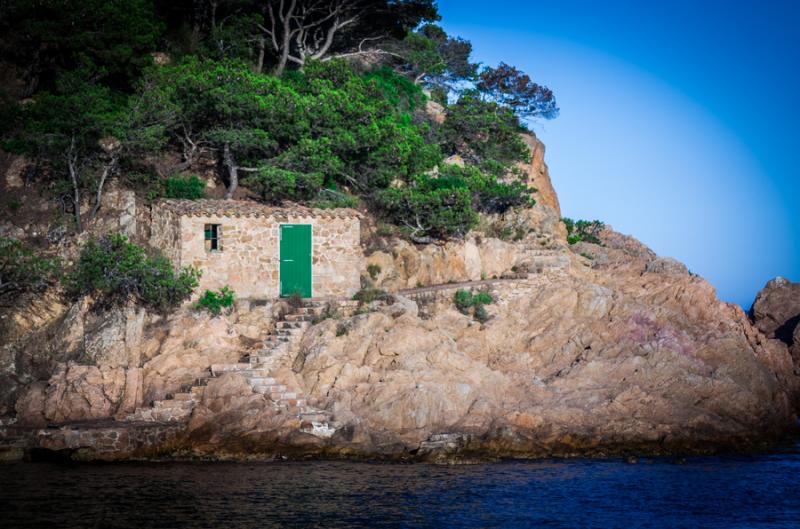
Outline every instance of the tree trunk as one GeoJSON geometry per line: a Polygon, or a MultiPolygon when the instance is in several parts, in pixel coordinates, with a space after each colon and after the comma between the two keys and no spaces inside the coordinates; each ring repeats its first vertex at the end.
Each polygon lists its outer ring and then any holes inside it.
{"type": "Polygon", "coordinates": [[[98,183],[95,199],[95,203],[91,212],[90,218],[94,220],[101,206],[103,187],[108,177],[112,174],[116,167],[117,161],[116,153],[104,168],[98,183]]]}
{"type": "Polygon", "coordinates": [[[80,234],[83,230],[82,222],[81,222],[79,177],[77,163],[77,155],[75,152],[75,141],[73,136],[67,156],[67,160],[68,168],[73,189],[73,197],[74,213],[76,224],[76,231],[80,234]]]}
{"type": "Polygon", "coordinates": [[[294,12],[296,4],[296,0],[292,0],[289,5],[287,13],[279,13],[281,19],[283,23],[282,34],[282,42],[280,52],[280,58],[274,72],[275,76],[281,76],[285,69],[288,61],[291,47],[291,39],[292,35],[291,26],[291,22],[294,12]]]}
{"type": "Polygon", "coordinates": [[[258,55],[254,69],[255,73],[262,74],[265,57],[266,40],[262,35],[258,42],[258,55]]]}
{"type": "Polygon", "coordinates": [[[225,195],[225,199],[232,199],[233,196],[238,186],[238,168],[235,163],[233,156],[231,152],[229,143],[224,143],[223,158],[223,162],[227,169],[229,174],[229,184],[225,195]]]}
{"type": "Polygon", "coordinates": [[[201,36],[201,30],[204,7],[203,0],[194,0],[193,13],[191,43],[191,50],[196,51],[199,47],[201,36]]]}

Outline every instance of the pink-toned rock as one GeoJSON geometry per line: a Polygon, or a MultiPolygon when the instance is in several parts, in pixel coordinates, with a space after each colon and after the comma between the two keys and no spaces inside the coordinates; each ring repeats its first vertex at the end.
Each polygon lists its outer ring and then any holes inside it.
{"type": "Polygon", "coordinates": [[[203,392],[202,405],[206,407],[213,412],[218,413],[227,409],[235,408],[240,406],[245,402],[262,399],[260,395],[254,395],[252,389],[247,381],[241,374],[235,373],[226,373],[221,376],[210,381],[203,392]]]}
{"type": "Polygon", "coordinates": [[[115,414],[124,394],[126,377],[124,368],[70,365],[62,367],[48,382],[44,412],[46,419],[53,422],[62,422],[111,418],[115,414]]]}
{"type": "Polygon", "coordinates": [[[46,424],[46,420],[44,415],[46,383],[41,381],[30,384],[22,394],[16,403],[16,410],[18,422],[22,425],[27,426],[42,426],[46,424]]]}
{"type": "Polygon", "coordinates": [[[519,168],[527,175],[529,187],[535,187],[537,191],[534,196],[537,202],[553,209],[560,219],[561,213],[559,200],[551,181],[547,165],[544,160],[545,145],[532,133],[522,135],[522,139],[528,147],[531,155],[530,163],[522,163],[518,164],[519,168]]]}
{"type": "Polygon", "coordinates": [[[128,368],[125,374],[125,388],[122,399],[117,408],[115,416],[119,419],[123,419],[133,412],[143,404],[143,380],[141,368],[128,368]]]}
{"type": "Polygon", "coordinates": [[[758,293],[751,310],[751,315],[756,327],[768,336],[780,339],[789,345],[793,344],[793,335],[797,326],[800,325],[800,283],[794,283],[782,277],[778,277],[769,281],[762,290],[758,293]]]}

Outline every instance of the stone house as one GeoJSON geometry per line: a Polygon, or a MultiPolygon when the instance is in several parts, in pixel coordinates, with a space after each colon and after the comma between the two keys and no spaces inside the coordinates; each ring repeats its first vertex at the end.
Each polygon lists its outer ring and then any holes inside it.
{"type": "Polygon", "coordinates": [[[195,266],[203,272],[197,292],[229,285],[235,290],[237,297],[257,299],[273,298],[299,293],[304,297],[349,297],[359,290],[364,258],[360,243],[360,213],[351,209],[314,209],[300,206],[274,207],[250,201],[230,200],[188,200],[166,199],[153,203],[151,213],[151,245],[159,249],[177,266],[195,266]]]}

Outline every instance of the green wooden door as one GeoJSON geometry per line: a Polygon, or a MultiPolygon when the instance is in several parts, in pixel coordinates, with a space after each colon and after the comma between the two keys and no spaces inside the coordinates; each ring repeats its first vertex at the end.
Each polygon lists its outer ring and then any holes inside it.
{"type": "Polygon", "coordinates": [[[311,273],[312,260],[312,235],[311,224],[281,224],[280,229],[280,296],[285,297],[297,292],[304,298],[312,297],[311,273]]]}

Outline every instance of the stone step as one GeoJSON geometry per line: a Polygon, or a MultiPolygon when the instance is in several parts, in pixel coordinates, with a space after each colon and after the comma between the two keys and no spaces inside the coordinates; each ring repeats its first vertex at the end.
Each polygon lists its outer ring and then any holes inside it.
{"type": "MultiPolygon", "coordinates": [[[[284,318],[285,322],[308,322],[312,321],[313,317],[309,314],[287,314],[284,318]]],[[[282,321],[278,323],[283,323],[282,321]]]]}
{"type": "Polygon", "coordinates": [[[248,382],[253,386],[265,386],[270,385],[277,384],[276,379],[271,377],[249,377],[248,382]]]}
{"type": "Polygon", "coordinates": [[[256,393],[266,394],[270,394],[274,393],[280,395],[286,390],[286,386],[281,384],[268,384],[266,385],[255,385],[251,386],[256,393]]]}
{"type": "Polygon", "coordinates": [[[205,389],[205,387],[201,386],[193,386],[191,389],[191,393],[198,399],[202,397],[204,393],[205,389]]]}
{"type": "Polygon", "coordinates": [[[221,374],[227,372],[233,372],[245,370],[250,368],[250,363],[236,363],[234,364],[212,364],[210,369],[212,374],[221,374]]]}
{"type": "Polygon", "coordinates": [[[191,391],[187,392],[182,392],[176,393],[172,395],[172,400],[181,401],[185,401],[194,400],[195,396],[191,391]]]}
{"type": "Polygon", "coordinates": [[[262,368],[253,366],[250,362],[247,362],[248,368],[239,372],[246,378],[260,378],[269,376],[269,370],[262,368]]]}
{"type": "Polygon", "coordinates": [[[316,316],[321,314],[325,311],[324,307],[318,306],[320,307],[303,307],[297,310],[294,314],[316,316]]]}
{"type": "Polygon", "coordinates": [[[161,410],[172,409],[189,409],[193,408],[195,404],[193,400],[181,400],[169,399],[167,400],[162,400],[154,401],[152,408],[161,410]]]}
{"type": "Polygon", "coordinates": [[[309,410],[299,413],[299,418],[304,421],[315,422],[328,422],[332,417],[332,413],[322,410],[316,410],[308,411],[309,410]]]}
{"type": "Polygon", "coordinates": [[[194,409],[195,405],[194,401],[183,401],[167,400],[165,401],[155,401],[152,408],[140,408],[125,418],[129,421],[158,422],[182,422],[188,420],[194,409]]]}
{"type": "Polygon", "coordinates": [[[276,326],[277,329],[304,329],[310,326],[310,321],[282,321],[277,323],[276,326]]]}
{"type": "Polygon", "coordinates": [[[302,410],[307,410],[307,403],[305,399],[281,399],[276,402],[281,405],[285,405],[291,407],[302,408],[302,410]]]}
{"type": "Polygon", "coordinates": [[[275,359],[275,357],[271,355],[250,355],[249,360],[251,366],[268,364],[272,363],[275,359]]]}

